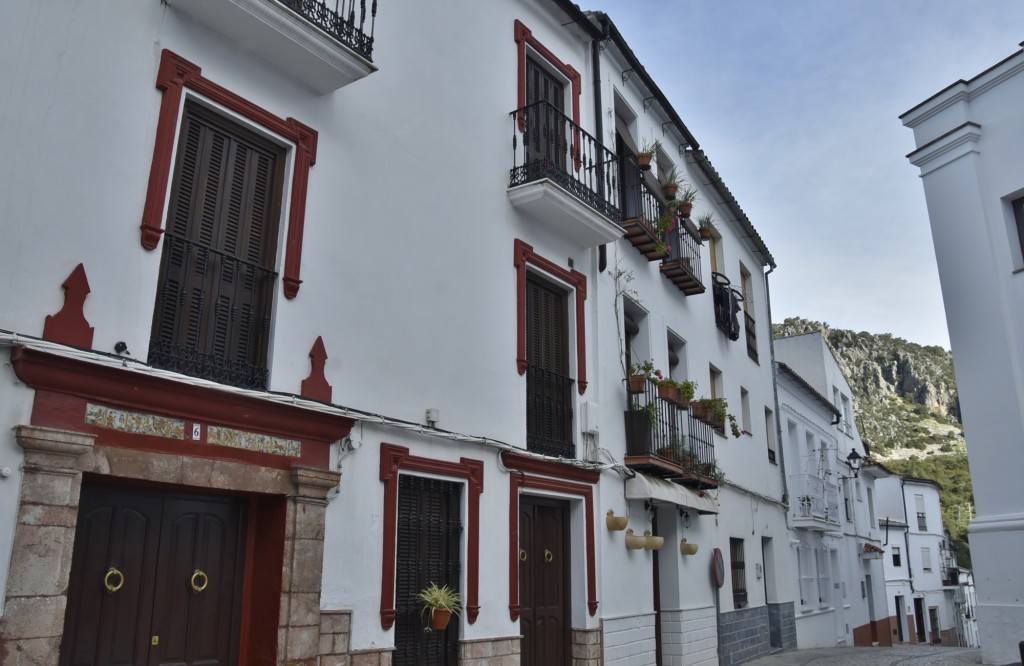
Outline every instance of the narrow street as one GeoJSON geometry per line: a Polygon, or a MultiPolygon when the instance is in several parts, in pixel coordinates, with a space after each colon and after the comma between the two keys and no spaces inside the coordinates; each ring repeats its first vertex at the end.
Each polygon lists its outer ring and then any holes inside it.
{"type": "Polygon", "coordinates": [[[855,666],[894,666],[898,665],[919,666],[956,666],[981,664],[981,650],[976,648],[956,648],[936,646],[915,645],[909,646],[874,648],[867,647],[845,648],[824,648],[792,651],[778,654],[748,662],[753,666],[855,666]]]}

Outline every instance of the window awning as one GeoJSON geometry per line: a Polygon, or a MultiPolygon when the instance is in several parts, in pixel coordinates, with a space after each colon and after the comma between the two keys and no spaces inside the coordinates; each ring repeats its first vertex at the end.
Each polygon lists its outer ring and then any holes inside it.
{"type": "Polygon", "coordinates": [[[635,477],[627,480],[625,486],[625,496],[627,500],[652,500],[675,504],[686,509],[696,510],[700,514],[719,514],[719,509],[717,503],[706,495],[702,496],[698,493],[672,482],[638,473],[635,477]]]}

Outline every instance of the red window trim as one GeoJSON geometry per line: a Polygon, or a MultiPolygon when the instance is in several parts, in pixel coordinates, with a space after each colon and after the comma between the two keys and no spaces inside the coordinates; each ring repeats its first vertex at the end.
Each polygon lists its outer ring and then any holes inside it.
{"type": "Polygon", "coordinates": [[[521,611],[519,600],[519,503],[520,491],[524,488],[552,491],[581,497],[584,503],[585,511],[587,594],[587,604],[590,616],[595,616],[599,605],[596,586],[595,542],[593,486],[558,479],[527,475],[525,471],[537,471],[553,476],[593,480],[588,483],[595,483],[600,474],[560,463],[548,462],[504,451],[502,455],[502,463],[511,470],[509,489],[509,612],[512,621],[518,621],[521,611]]]}
{"type": "Polygon", "coordinates": [[[315,130],[290,117],[283,119],[202,76],[200,67],[165,48],[162,53],[156,82],[156,86],[163,94],[159,113],[153,158],[141,225],[141,245],[147,250],[153,250],[158,246],[163,230],[164,209],[166,194],[172,168],[171,163],[183,92],[185,87],[200,94],[257,124],[295,143],[295,154],[287,232],[283,286],[285,296],[290,299],[296,296],[301,283],[300,272],[303,232],[309,168],[315,164],[318,134],[315,130]]]}
{"type": "Polygon", "coordinates": [[[396,617],[395,600],[395,582],[398,492],[398,475],[401,470],[416,471],[467,480],[469,486],[468,503],[466,616],[470,625],[475,622],[479,613],[479,512],[480,496],[483,491],[483,461],[462,457],[458,463],[411,455],[409,448],[382,442],[380,449],[380,480],[385,483],[384,496],[384,531],[381,588],[381,624],[386,631],[393,626],[396,617]]]}
{"type": "MultiPolygon", "coordinates": [[[[580,126],[580,115],[581,75],[576,69],[560,60],[546,47],[533,36],[532,31],[517,19],[514,23],[514,36],[517,47],[518,79],[518,110],[526,106],[526,49],[527,45],[570,81],[572,94],[571,102],[572,110],[572,119],[576,126],[580,126]]],[[[525,130],[525,119],[521,114],[519,120],[520,130],[525,130]]]]}
{"type": "Polygon", "coordinates": [[[532,265],[564,282],[573,286],[575,306],[576,324],[577,384],[579,394],[583,395],[587,387],[584,302],[587,295],[586,276],[575,270],[567,270],[534,252],[533,247],[519,239],[514,240],[514,264],[516,271],[517,287],[517,368],[520,375],[526,374],[528,362],[526,356],[526,290],[527,264],[532,265]]]}

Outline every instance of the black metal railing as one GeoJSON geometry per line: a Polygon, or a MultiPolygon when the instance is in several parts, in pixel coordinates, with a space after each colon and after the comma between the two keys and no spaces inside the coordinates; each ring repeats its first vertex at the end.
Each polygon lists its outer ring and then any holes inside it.
{"type": "Polygon", "coordinates": [[[701,243],[698,235],[694,233],[683,217],[679,219],[676,229],[670,232],[668,244],[669,248],[669,257],[663,261],[668,262],[679,260],[684,260],[688,262],[690,272],[698,282],[703,283],[700,258],[700,251],[701,243]]]}
{"type": "Polygon", "coordinates": [[[549,102],[540,101],[514,111],[510,115],[512,126],[513,167],[510,171],[509,188],[548,178],[583,202],[615,222],[620,221],[618,185],[618,163],[613,153],[549,102]]]}
{"type": "Polygon", "coordinates": [[[732,287],[729,279],[723,274],[715,272],[712,275],[712,287],[716,325],[732,341],[738,340],[740,335],[740,327],[738,315],[742,308],[743,296],[739,291],[732,287]]]}
{"type": "Polygon", "coordinates": [[[377,8],[377,0],[372,0],[368,14],[366,0],[297,0],[277,0],[283,5],[293,11],[366,59],[372,62],[373,38],[377,8]]]}
{"type": "Polygon", "coordinates": [[[649,380],[641,393],[628,395],[628,410],[624,413],[627,455],[650,455],[674,464],[686,470],[710,477],[714,477],[714,439],[710,426],[691,417],[687,409],[669,401],[658,398],[658,386],[649,380]]]}
{"type": "MultiPolygon", "coordinates": [[[[623,219],[639,218],[645,221],[652,229],[656,228],[655,223],[666,214],[667,208],[662,202],[661,198],[647,185],[646,180],[642,179],[636,183],[623,188],[623,219]]],[[[628,162],[629,168],[637,168],[634,158],[629,158],[628,162]]]]}
{"type": "Polygon", "coordinates": [[[572,435],[573,429],[573,399],[572,394],[574,379],[531,365],[527,369],[527,447],[529,451],[556,457],[575,458],[575,448],[572,435]]]}
{"type": "Polygon", "coordinates": [[[238,387],[262,390],[266,388],[268,372],[266,360],[269,337],[271,307],[277,273],[235,256],[166,232],[164,236],[163,268],[153,335],[150,343],[148,361],[153,366],[238,387]]]}
{"type": "Polygon", "coordinates": [[[757,341],[755,321],[751,315],[745,312],[744,315],[747,352],[749,357],[757,363],[759,360],[757,345],[757,341]]]}

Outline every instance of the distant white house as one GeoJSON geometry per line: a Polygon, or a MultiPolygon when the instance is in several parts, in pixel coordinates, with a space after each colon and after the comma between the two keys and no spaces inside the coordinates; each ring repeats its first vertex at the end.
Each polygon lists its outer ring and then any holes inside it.
{"type": "Polygon", "coordinates": [[[820,332],[775,339],[781,437],[789,500],[788,523],[793,535],[790,541],[797,570],[796,623],[798,646],[802,648],[842,645],[892,645],[891,620],[886,608],[882,558],[884,551],[875,511],[875,478],[888,473],[876,465],[863,465],[869,454],[860,438],[853,415],[851,387],[820,332]]]}
{"type": "Polygon", "coordinates": [[[1024,624],[1024,580],[1017,560],[1007,554],[1024,552],[1024,496],[1020,491],[1020,470],[1024,469],[1024,419],[1021,406],[1024,393],[1024,165],[1024,120],[1017,111],[1024,100],[1024,49],[970,79],[955,82],[900,116],[904,125],[913,130],[916,149],[907,156],[920,171],[928,207],[955,368],[977,512],[969,533],[978,597],[977,617],[984,664],[1001,664],[1020,659],[1018,644],[1024,624]]]}
{"type": "Polygon", "coordinates": [[[953,646],[964,644],[955,603],[959,588],[959,571],[942,522],[938,485],[932,481],[893,474],[876,482],[881,523],[886,536],[888,555],[885,559],[886,597],[890,612],[895,618],[895,629],[899,642],[939,644],[953,646]]]}

